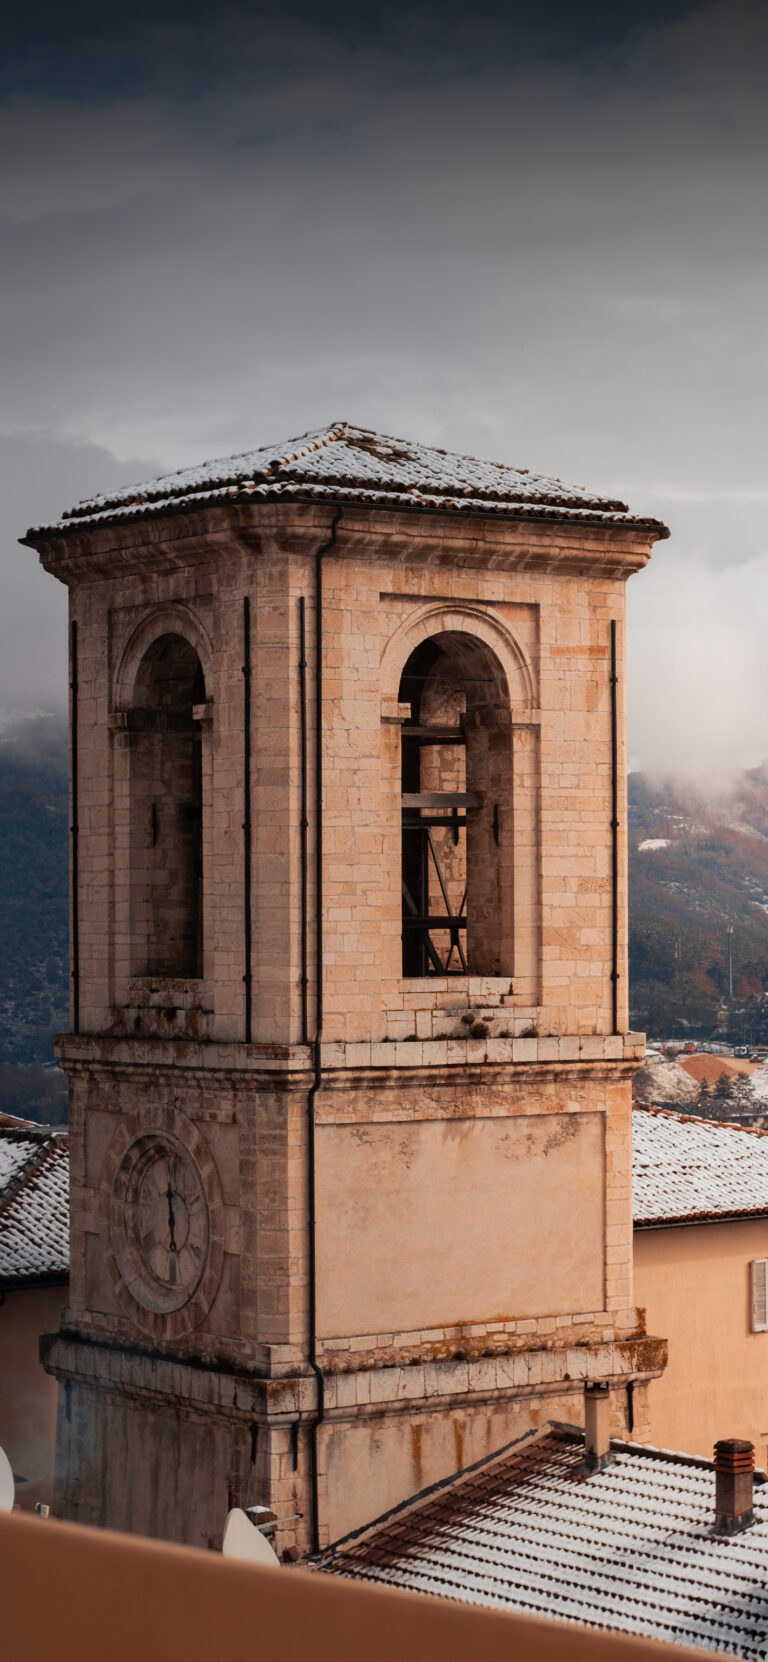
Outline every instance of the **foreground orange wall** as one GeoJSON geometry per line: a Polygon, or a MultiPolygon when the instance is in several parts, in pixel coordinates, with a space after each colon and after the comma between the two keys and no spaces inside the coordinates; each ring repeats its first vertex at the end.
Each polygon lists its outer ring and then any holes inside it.
{"type": "Polygon", "coordinates": [[[0,1307],[0,1444],[8,1455],[14,1473],[27,1480],[17,1486],[17,1500],[23,1509],[32,1509],[37,1501],[52,1502],[57,1396],[56,1382],[43,1370],[38,1353],[40,1334],[58,1329],[62,1307],[66,1301],[66,1286],[8,1291],[0,1307]]]}
{"type": "Polygon", "coordinates": [[[768,1459],[768,1332],[751,1332],[749,1263],[753,1259],[768,1256],[768,1219],[634,1231],[635,1300],[646,1309],[649,1328],[668,1337],[670,1358],[664,1374],[651,1383],[648,1394],[651,1441],[658,1445],[711,1458],[715,1440],[725,1437],[747,1438],[755,1444],[757,1464],[765,1467],[768,1459]]]}
{"type": "Polygon", "coordinates": [[[13,1514],[0,1514],[0,1556],[6,1593],[2,1619],[2,1662],[37,1662],[50,1657],[63,1662],[219,1662],[265,1656],[272,1662],[415,1662],[467,1662],[475,1657],[487,1662],[689,1662],[702,1654],[679,1645],[670,1647],[646,1639],[463,1605],[457,1602],[354,1583],[301,1570],[263,1568],[224,1560],[221,1556],[13,1514]]]}

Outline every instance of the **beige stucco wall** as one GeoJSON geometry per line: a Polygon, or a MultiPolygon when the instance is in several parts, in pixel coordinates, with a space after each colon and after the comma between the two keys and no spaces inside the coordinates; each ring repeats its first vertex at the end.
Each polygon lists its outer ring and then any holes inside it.
{"type": "Polygon", "coordinates": [[[768,1256],[768,1218],[751,1221],[711,1223],[679,1228],[635,1231],[634,1244],[635,1295],[637,1304],[646,1308],[649,1329],[669,1337],[669,1361],[665,1372],[649,1386],[650,1439],[659,1445],[711,1458],[714,1441],[723,1437],[749,1438],[755,1445],[757,1463],[764,1466],[768,1455],[768,1332],[751,1333],[749,1271],[750,1260],[768,1256]]]}
{"type": "Polygon", "coordinates": [[[66,1286],[8,1291],[0,1308],[0,1443],[7,1454],[15,1474],[27,1480],[17,1485],[16,1498],[23,1509],[32,1509],[37,1501],[52,1501],[57,1395],[57,1382],[45,1372],[39,1360],[38,1348],[40,1335],[58,1329],[62,1307],[66,1301],[66,1286]]]}
{"type": "Polygon", "coordinates": [[[342,1126],[318,1127],[318,1186],[323,1197],[318,1236],[318,1328],[323,1337],[420,1329],[436,1326],[602,1309],[604,1301],[604,1134],[602,1114],[570,1114],[553,1122],[549,1116],[342,1126]],[[568,1205],[552,1206],[557,1193],[568,1196],[568,1205]]]}

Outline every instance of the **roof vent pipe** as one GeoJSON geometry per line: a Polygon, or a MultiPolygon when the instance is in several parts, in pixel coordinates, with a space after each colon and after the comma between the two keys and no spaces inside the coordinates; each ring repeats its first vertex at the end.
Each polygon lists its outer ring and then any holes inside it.
{"type": "Polygon", "coordinates": [[[737,1439],[723,1439],[715,1443],[714,1458],[716,1478],[716,1521],[715,1526],[717,1534],[732,1534],[751,1525],[754,1520],[753,1502],[754,1447],[751,1442],[737,1439]]]}
{"type": "Polygon", "coordinates": [[[585,1461],[588,1470],[595,1471],[603,1469],[610,1461],[610,1421],[611,1399],[610,1385],[605,1382],[587,1384],[585,1388],[585,1461]]]}

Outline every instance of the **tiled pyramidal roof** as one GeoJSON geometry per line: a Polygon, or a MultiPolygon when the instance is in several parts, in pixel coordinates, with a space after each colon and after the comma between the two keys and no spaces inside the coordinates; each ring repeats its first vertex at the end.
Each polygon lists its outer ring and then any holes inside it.
{"type": "Polygon", "coordinates": [[[40,1281],[66,1279],[69,1268],[69,1147],[64,1134],[0,1128],[0,1287],[32,1285],[40,1281]]]}
{"type": "Polygon", "coordinates": [[[499,1609],[507,1609],[754,1658],[764,1658],[768,1649],[768,1484],[755,1482],[755,1525],[728,1539],[714,1534],[715,1476],[712,1463],[630,1444],[613,1444],[613,1461],[599,1473],[583,1476],[584,1449],[581,1435],[557,1427],[430,1493],[328,1553],[318,1566],[323,1571],[499,1609]]]}
{"type": "Polygon", "coordinates": [[[298,438],[168,474],[151,481],[84,500],[53,525],[28,532],[28,540],[120,520],[153,517],[227,499],[320,501],[489,513],[511,516],[577,519],[592,523],[612,522],[653,528],[660,537],[669,534],[658,521],[632,517],[623,501],[599,496],[556,479],[499,463],[480,461],[338,422],[298,438]]]}
{"type": "Polygon", "coordinates": [[[635,1227],[650,1227],[666,1223],[768,1214],[768,1132],[690,1117],[673,1111],[649,1108],[633,1109],[633,1214],[635,1227]]]}

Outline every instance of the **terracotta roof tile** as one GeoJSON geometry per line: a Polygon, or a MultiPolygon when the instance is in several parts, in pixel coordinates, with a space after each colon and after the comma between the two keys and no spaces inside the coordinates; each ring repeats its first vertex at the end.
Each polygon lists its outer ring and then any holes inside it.
{"type": "Polygon", "coordinates": [[[737,1125],[705,1120],[658,1108],[636,1107],[633,1111],[633,1214],[635,1227],[650,1227],[672,1222],[768,1214],[768,1132],[737,1125]]]}
{"type": "Polygon", "coordinates": [[[712,1463],[629,1444],[613,1444],[614,1460],[601,1472],[583,1476],[583,1440],[562,1428],[511,1449],[466,1476],[461,1475],[331,1550],[319,1563],[319,1570],[500,1609],[509,1609],[726,1652],[747,1658],[764,1657],[768,1648],[768,1484],[755,1483],[755,1525],[727,1539],[714,1535],[714,1469],[712,1463]]]}
{"type": "Polygon", "coordinates": [[[53,1279],[66,1279],[69,1268],[69,1150],[67,1137],[61,1134],[39,1133],[35,1138],[0,1129],[0,1287],[18,1286],[53,1279]],[[4,1170],[9,1174],[4,1184],[1,1175],[4,1170]]]}
{"type": "Polygon", "coordinates": [[[12,1135],[0,1134],[0,1196],[39,1148],[39,1141],[17,1133],[12,1135]]]}
{"type": "Polygon", "coordinates": [[[662,537],[669,534],[659,521],[632,517],[622,501],[596,495],[556,479],[498,463],[477,460],[338,422],[302,437],[178,471],[148,482],[84,500],[53,525],[31,529],[26,540],[34,543],[43,537],[120,520],[162,516],[178,510],[229,499],[352,502],[372,505],[581,520],[590,523],[616,523],[646,527],[662,537]]]}

